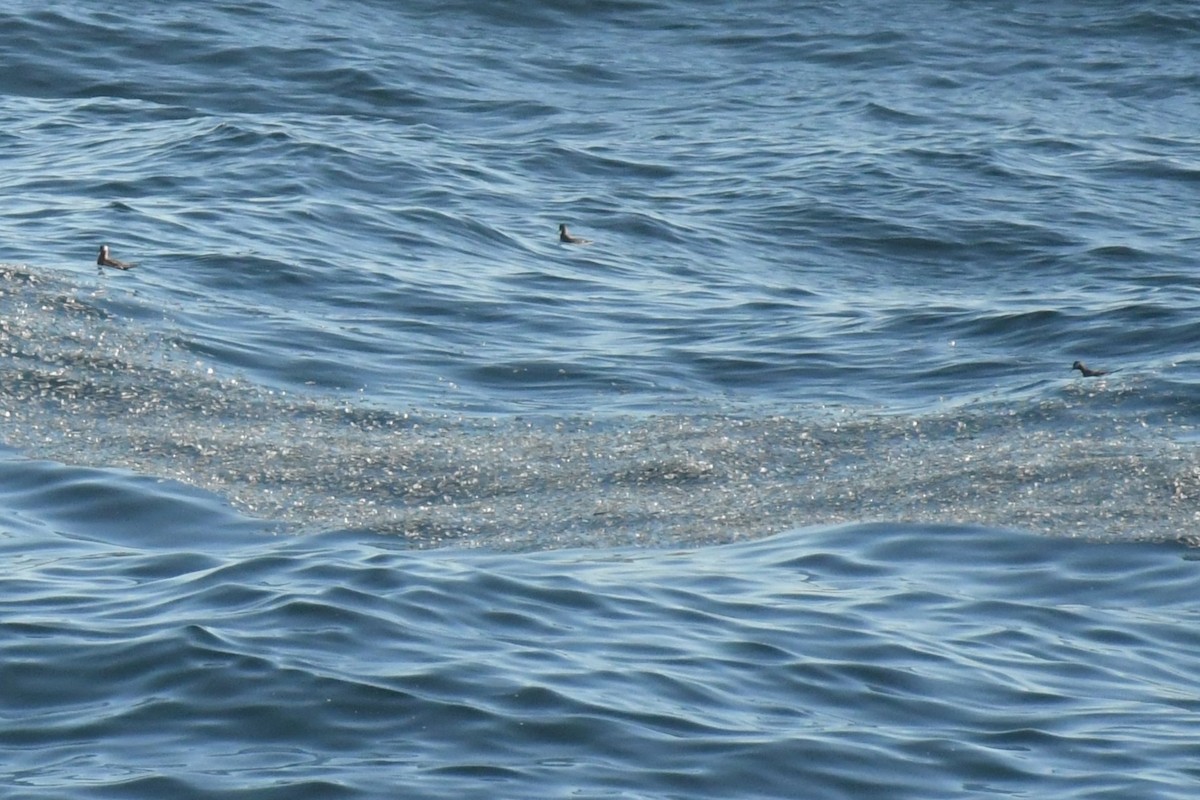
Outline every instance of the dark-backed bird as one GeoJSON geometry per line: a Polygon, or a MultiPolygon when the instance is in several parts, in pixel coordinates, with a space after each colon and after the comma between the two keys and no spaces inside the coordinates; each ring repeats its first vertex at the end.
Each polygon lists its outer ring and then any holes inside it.
{"type": "Polygon", "coordinates": [[[1080,361],[1076,360],[1071,367],[1072,371],[1076,369],[1080,371],[1083,377],[1098,377],[1108,374],[1108,371],[1102,370],[1095,370],[1088,367],[1080,361]]]}
{"type": "Polygon", "coordinates": [[[569,233],[565,224],[561,224],[558,226],[560,242],[572,244],[586,244],[590,243],[590,240],[580,237],[574,236],[569,233]]]}
{"type": "Polygon", "coordinates": [[[107,245],[102,245],[97,258],[97,265],[101,267],[108,267],[126,270],[133,268],[136,264],[121,261],[110,257],[109,253],[109,249],[107,245]]]}

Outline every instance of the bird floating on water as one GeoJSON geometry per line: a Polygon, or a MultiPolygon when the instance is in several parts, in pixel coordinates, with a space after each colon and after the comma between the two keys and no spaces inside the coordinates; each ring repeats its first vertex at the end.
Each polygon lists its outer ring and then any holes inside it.
{"type": "Polygon", "coordinates": [[[123,270],[129,270],[137,265],[134,263],[124,262],[110,257],[109,252],[109,247],[106,245],[102,245],[99,252],[96,262],[98,266],[115,268],[123,270]]]}
{"type": "Polygon", "coordinates": [[[1071,367],[1072,370],[1078,369],[1081,373],[1083,377],[1097,377],[1109,374],[1109,372],[1105,370],[1095,370],[1088,367],[1081,361],[1076,360],[1071,367]]]}
{"type": "Polygon", "coordinates": [[[568,231],[566,224],[561,224],[558,226],[559,234],[559,238],[560,242],[572,244],[587,244],[591,242],[591,240],[584,238],[571,235],[568,231]]]}

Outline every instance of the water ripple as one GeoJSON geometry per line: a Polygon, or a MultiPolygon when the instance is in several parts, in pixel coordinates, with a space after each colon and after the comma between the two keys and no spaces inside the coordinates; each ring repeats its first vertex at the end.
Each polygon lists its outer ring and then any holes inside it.
{"type": "MultiPolygon", "coordinates": [[[[843,797],[885,786],[895,797],[953,796],[965,785],[1076,797],[1159,785],[1144,770],[1181,782],[1189,740],[1172,733],[1192,726],[1196,638],[1179,619],[1193,613],[1194,564],[1169,547],[1057,541],[978,529],[873,526],[806,530],[750,544],[688,552],[568,552],[520,558],[446,551],[435,557],[403,554],[380,540],[341,535],[308,539],[247,539],[232,552],[187,555],[151,550],[137,556],[91,544],[37,564],[16,564],[24,582],[9,584],[0,670],[6,688],[2,740],[12,755],[4,779],[32,797],[81,780],[124,797],[150,796],[163,787],[148,771],[204,795],[219,791],[249,797],[285,764],[306,764],[285,781],[301,794],[335,784],[346,797],[379,796],[374,774],[405,781],[414,796],[442,796],[484,783],[493,797],[576,787],[641,796],[668,794],[777,797],[801,780],[815,796],[843,797]],[[137,748],[144,730],[155,730],[153,749],[137,748]]],[[[12,555],[24,545],[10,535],[1,546],[12,555]]]]}

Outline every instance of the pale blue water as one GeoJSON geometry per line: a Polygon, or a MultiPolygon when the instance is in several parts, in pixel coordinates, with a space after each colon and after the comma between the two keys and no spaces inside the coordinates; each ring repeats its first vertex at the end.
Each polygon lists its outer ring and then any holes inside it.
{"type": "Polygon", "coordinates": [[[0,14],[0,358],[0,549],[0,795],[19,798],[104,797],[1195,797],[1197,785],[1195,541],[1200,487],[1196,247],[1200,240],[1200,14],[1189,3],[830,4],[633,2],[445,3],[8,4],[0,14]],[[101,242],[136,269],[98,271],[101,242]],[[1068,369],[1077,358],[1113,374],[1086,380],[1068,369]],[[562,222],[592,244],[559,244],[562,222]]]}

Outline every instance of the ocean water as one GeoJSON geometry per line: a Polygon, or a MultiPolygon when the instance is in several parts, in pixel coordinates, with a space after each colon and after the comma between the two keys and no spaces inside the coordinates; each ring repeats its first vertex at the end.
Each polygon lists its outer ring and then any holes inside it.
{"type": "Polygon", "coordinates": [[[1200,239],[1200,13],[1189,3],[686,3],[675,0],[528,3],[430,2],[15,3],[0,10],[0,448],[0,794],[7,798],[115,797],[1194,798],[1200,782],[1191,754],[1200,735],[1195,544],[1200,543],[1200,293],[1195,255],[1200,239]],[[98,269],[99,245],[136,268],[98,269]],[[1109,373],[1092,379],[1069,369],[1077,359],[1109,373]],[[561,222],[590,244],[559,243],[561,222]]]}

